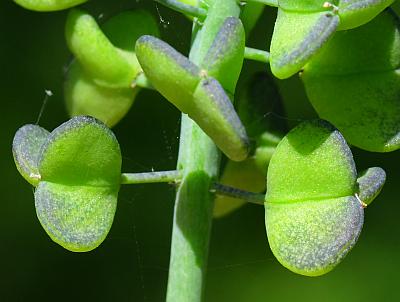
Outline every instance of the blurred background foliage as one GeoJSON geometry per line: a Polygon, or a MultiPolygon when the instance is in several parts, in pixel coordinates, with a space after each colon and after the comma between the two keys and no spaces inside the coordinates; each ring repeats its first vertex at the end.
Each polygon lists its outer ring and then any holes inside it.
{"type": "MultiPolygon", "coordinates": [[[[14,133],[23,124],[36,122],[43,103],[46,88],[54,93],[45,106],[39,123],[50,131],[68,118],[64,105],[62,88],[65,69],[71,57],[64,41],[64,24],[67,12],[39,13],[24,10],[9,0],[2,0],[0,4],[0,94],[2,106],[0,155],[1,187],[0,251],[1,266],[0,301],[163,301],[166,290],[174,195],[174,188],[165,184],[122,187],[115,223],[107,239],[96,251],[83,254],[72,253],[51,242],[36,218],[32,189],[17,172],[12,159],[11,144],[14,133]]],[[[366,221],[359,242],[338,268],[323,277],[311,278],[295,275],[281,266],[270,253],[265,232],[263,207],[248,205],[229,216],[214,222],[210,250],[209,269],[205,301],[257,302],[270,301],[400,301],[398,270],[400,266],[400,240],[399,211],[400,153],[376,154],[353,149],[359,170],[372,166],[382,166],[387,171],[388,181],[381,195],[366,211],[366,221]]],[[[173,169],[177,159],[179,128],[179,112],[155,92],[143,90],[129,113],[114,129],[121,145],[124,158],[123,171],[128,172],[173,169]]],[[[187,19],[149,0],[92,0],[85,6],[101,20],[125,9],[139,7],[150,9],[159,20],[163,38],[185,54],[189,47],[191,25],[187,19]]],[[[284,81],[277,81],[290,126],[294,126],[299,120],[314,117],[315,113],[309,105],[301,83],[296,76],[284,81]]],[[[249,46],[267,49],[272,32],[276,11],[268,7],[248,41],[249,46]]],[[[265,68],[262,64],[246,62],[244,76],[265,68]]]]}

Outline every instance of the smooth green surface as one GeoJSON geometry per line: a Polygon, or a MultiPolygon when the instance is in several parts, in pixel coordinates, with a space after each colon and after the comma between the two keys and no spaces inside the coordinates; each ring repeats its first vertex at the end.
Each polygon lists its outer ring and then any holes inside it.
{"type": "Polygon", "coordinates": [[[118,143],[113,133],[102,123],[91,117],[80,116],[72,119],[55,129],[49,136],[42,150],[38,166],[41,180],[35,192],[35,203],[37,215],[42,225],[52,240],[71,251],[84,252],[94,249],[105,239],[111,227],[116,209],[121,173],[121,155],[118,143]]]}
{"type": "Polygon", "coordinates": [[[14,0],[16,3],[27,9],[33,10],[36,11],[56,11],[66,9],[83,3],[87,1],[88,0],[14,0]]]}
{"type": "Polygon", "coordinates": [[[335,36],[326,46],[323,51],[306,66],[302,76],[309,99],[320,117],[330,121],[341,131],[350,144],[369,151],[382,152],[397,150],[400,146],[400,103],[398,98],[400,91],[400,76],[398,68],[400,63],[400,33],[398,19],[391,11],[386,11],[365,26],[353,30],[338,32],[335,36]],[[347,51],[351,46],[352,52],[347,51]]]}
{"type": "Polygon", "coordinates": [[[308,276],[318,276],[327,273],[337,265],[354,245],[361,231],[364,216],[362,206],[354,195],[357,191],[355,166],[351,152],[342,135],[327,122],[320,120],[304,122],[291,131],[279,144],[270,162],[267,175],[267,190],[265,207],[266,211],[266,226],[269,244],[272,251],[281,264],[296,273],[308,276]]]}
{"type": "Polygon", "coordinates": [[[275,76],[281,79],[287,78],[298,72],[321,48],[335,32],[339,23],[339,17],[331,12],[326,12],[304,13],[295,11],[291,12],[279,8],[270,49],[271,54],[270,59],[271,70],[275,76]]]}
{"type": "Polygon", "coordinates": [[[38,177],[39,173],[38,168],[38,161],[41,154],[41,150],[43,145],[46,141],[50,133],[46,130],[40,126],[36,125],[29,124],[19,128],[14,137],[12,146],[12,150],[15,163],[18,170],[23,177],[31,184],[35,186],[39,183],[38,177]]]}
{"type": "MultiPolygon", "coordinates": [[[[136,44],[136,52],[140,63],[146,75],[154,87],[168,100],[184,113],[188,114],[213,140],[216,145],[231,159],[237,161],[244,160],[248,155],[249,150],[247,134],[240,120],[235,111],[231,102],[224,89],[218,81],[207,75],[207,70],[202,70],[166,43],[154,37],[148,36],[142,36],[136,44]]],[[[214,62],[219,65],[222,61],[215,57],[214,62]]],[[[211,47],[210,61],[215,54],[211,47]]],[[[212,73],[219,76],[219,72],[216,68],[212,73]]],[[[226,65],[223,60],[220,68],[226,65]]]]}
{"type": "Polygon", "coordinates": [[[378,196],[382,189],[386,181],[386,172],[382,168],[378,167],[373,167],[361,172],[357,180],[359,187],[359,197],[361,201],[368,205],[378,196]]]}
{"type": "Polygon", "coordinates": [[[142,10],[134,10],[120,13],[107,20],[100,29],[92,18],[87,14],[75,11],[70,13],[67,37],[71,47],[77,58],[70,64],[64,88],[68,112],[71,116],[82,115],[91,115],[101,120],[111,127],[118,123],[126,114],[131,107],[140,88],[133,86],[133,80],[141,71],[134,52],[136,40],[143,34],[159,35],[158,25],[155,19],[149,12],[142,10]],[[127,69],[127,79],[120,78],[123,69],[127,69]]]}

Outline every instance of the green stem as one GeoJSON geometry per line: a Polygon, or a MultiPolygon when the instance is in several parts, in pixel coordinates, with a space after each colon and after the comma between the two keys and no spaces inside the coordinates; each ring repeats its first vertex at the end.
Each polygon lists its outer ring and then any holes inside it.
{"type": "MultiPolygon", "coordinates": [[[[182,176],[181,171],[175,170],[170,171],[159,171],[155,172],[133,173],[123,173],[121,176],[121,184],[125,185],[136,184],[163,183],[169,183],[178,184],[182,181],[182,176]]],[[[239,199],[244,200],[247,202],[263,205],[265,195],[246,191],[218,183],[213,183],[210,185],[211,189],[210,192],[218,195],[222,195],[239,199]]]]}
{"type": "Polygon", "coordinates": [[[222,195],[239,199],[243,200],[247,202],[262,205],[264,205],[265,199],[265,194],[254,193],[242,190],[228,186],[218,183],[214,183],[212,187],[212,190],[218,195],[222,195]]]}
{"type": "Polygon", "coordinates": [[[207,11],[205,9],[183,3],[177,0],[153,0],[163,5],[181,13],[197,18],[201,20],[204,20],[207,15],[207,11]]]}
{"type": "Polygon", "coordinates": [[[260,3],[265,5],[274,7],[278,7],[278,0],[245,0],[245,2],[260,3]]]}
{"type": "Polygon", "coordinates": [[[246,46],[245,51],[244,58],[250,60],[256,61],[269,64],[270,53],[269,52],[253,48],[247,47],[246,46]]]}
{"type": "Polygon", "coordinates": [[[123,173],[121,176],[121,184],[134,184],[157,183],[177,183],[181,179],[181,175],[180,171],[175,170],[171,171],[152,172],[140,173],[123,173]]]}
{"type": "Polygon", "coordinates": [[[132,88],[138,87],[146,89],[154,90],[154,87],[153,87],[148,79],[144,73],[142,72],[135,78],[131,85],[132,88]]]}
{"type": "MultiPolygon", "coordinates": [[[[203,296],[208,256],[208,251],[214,201],[213,195],[210,191],[211,184],[218,177],[220,160],[220,152],[211,140],[187,115],[183,114],[181,124],[181,137],[178,164],[178,170],[182,171],[183,177],[177,191],[175,206],[171,247],[170,264],[167,293],[167,302],[199,302],[203,300],[203,296]]],[[[189,58],[196,64],[201,64],[216,35],[226,18],[230,16],[239,16],[240,8],[237,0],[217,0],[210,6],[207,17],[202,27],[199,23],[194,25],[194,37],[189,58]]]]}

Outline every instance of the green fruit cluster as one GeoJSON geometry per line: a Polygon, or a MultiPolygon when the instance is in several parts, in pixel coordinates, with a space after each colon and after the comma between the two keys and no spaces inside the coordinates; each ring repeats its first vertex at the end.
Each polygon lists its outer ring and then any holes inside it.
{"type": "MultiPolygon", "coordinates": [[[[175,0],[180,3],[207,11],[205,20],[195,20],[196,35],[203,39],[201,46],[195,44],[201,39],[194,39],[191,55],[187,57],[159,38],[158,27],[152,15],[142,10],[122,12],[100,26],[90,14],[80,9],[73,9],[69,12],[65,32],[67,43],[74,56],[69,68],[65,84],[65,97],[72,119],[50,132],[36,125],[27,125],[19,129],[14,138],[13,152],[17,168],[25,179],[35,187],[35,204],[38,218],[45,230],[54,241],[71,251],[89,251],[98,246],[105,238],[112,225],[121,179],[121,154],[118,142],[109,128],[118,123],[131,107],[141,85],[156,90],[183,113],[188,115],[228,158],[221,177],[222,183],[265,195],[265,220],[269,244],[276,258],[287,268],[302,275],[317,276],[328,272],[336,266],[356,243],[364,222],[364,208],[376,198],[385,183],[386,175],[378,166],[358,174],[349,144],[373,152],[388,152],[400,149],[400,23],[397,15],[388,8],[394,0],[284,0],[270,1],[278,10],[270,51],[271,73],[282,80],[299,73],[309,99],[321,119],[303,122],[284,136],[286,126],[262,121],[272,110],[264,104],[281,102],[274,81],[269,75],[256,76],[244,89],[236,89],[246,53],[246,37],[262,11],[262,4],[250,2],[242,12],[241,18],[231,17],[219,18],[219,11],[238,4],[228,2],[215,6],[216,1],[175,0]],[[201,36],[205,30],[213,35],[201,36]],[[139,81],[144,77],[146,85],[139,81]],[[196,65],[191,56],[196,56],[196,65]]],[[[80,4],[86,1],[50,1],[14,0],[26,8],[41,11],[59,10],[80,4]]],[[[214,213],[216,217],[224,216],[244,204],[244,200],[233,201],[225,197],[217,197],[214,213]]]]}

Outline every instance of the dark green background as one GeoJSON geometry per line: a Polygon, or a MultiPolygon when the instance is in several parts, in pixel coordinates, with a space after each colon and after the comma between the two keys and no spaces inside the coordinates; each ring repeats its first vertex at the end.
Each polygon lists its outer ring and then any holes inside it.
{"type": "MultiPolygon", "coordinates": [[[[23,124],[36,122],[44,97],[44,89],[51,89],[54,94],[46,105],[40,124],[50,130],[68,119],[63,102],[62,92],[63,70],[70,58],[62,35],[66,12],[46,13],[30,12],[19,7],[9,0],[2,0],[0,4],[0,95],[1,101],[0,186],[2,194],[0,209],[0,301],[164,301],[167,280],[170,237],[172,224],[174,188],[167,185],[143,185],[122,188],[115,222],[107,240],[93,252],[82,254],[68,252],[52,242],[42,229],[36,217],[32,189],[20,176],[14,166],[11,151],[11,144],[14,133],[23,124]]],[[[400,253],[399,190],[400,185],[399,152],[388,154],[375,154],[354,150],[356,161],[360,169],[376,165],[384,167],[388,175],[388,181],[380,197],[366,211],[364,230],[355,248],[334,271],[322,277],[310,278],[296,275],[283,268],[274,258],[269,249],[264,228],[264,212],[261,206],[248,205],[227,218],[215,222],[213,227],[206,294],[206,301],[230,301],[234,302],[277,301],[400,301],[399,284],[400,253]]],[[[146,91],[141,93],[127,117],[114,129],[122,147],[125,172],[174,169],[178,148],[179,112],[156,93],[146,91]]],[[[159,13],[165,23],[160,24],[163,30],[163,38],[182,51],[187,51],[191,24],[184,18],[160,6],[159,13]]],[[[314,116],[305,98],[301,83],[295,78],[278,83],[286,103],[286,109],[290,119],[301,119],[314,116]]],[[[145,6],[158,16],[155,4],[151,1],[95,0],[87,5],[95,15],[104,14],[104,18],[126,8],[145,6]]],[[[272,32],[275,10],[267,9],[251,38],[250,45],[266,49],[272,32]]],[[[264,68],[260,64],[250,63],[245,66],[246,71],[264,68]]]]}

